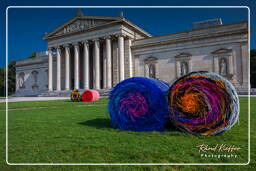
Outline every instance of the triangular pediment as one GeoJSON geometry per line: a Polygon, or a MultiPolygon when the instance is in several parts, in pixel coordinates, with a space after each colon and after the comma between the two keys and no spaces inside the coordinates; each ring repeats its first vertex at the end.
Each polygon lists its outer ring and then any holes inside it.
{"type": "Polygon", "coordinates": [[[73,19],[67,22],[45,36],[45,39],[52,38],[50,37],[55,37],[64,35],[77,32],[84,31],[95,27],[104,25],[118,20],[116,17],[89,17],[83,16],[85,17],[76,17],[73,19]]]}

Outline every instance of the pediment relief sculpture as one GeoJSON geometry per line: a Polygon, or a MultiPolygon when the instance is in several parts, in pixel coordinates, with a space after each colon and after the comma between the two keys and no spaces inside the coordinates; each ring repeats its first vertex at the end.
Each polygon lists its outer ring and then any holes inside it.
{"type": "Polygon", "coordinates": [[[81,30],[86,30],[96,26],[104,24],[110,21],[99,20],[89,19],[84,20],[80,19],[72,23],[67,25],[68,26],[63,26],[65,27],[60,30],[62,31],[57,32],[55,35],[57,36],[69,33],[83,31],[81,30]]]}

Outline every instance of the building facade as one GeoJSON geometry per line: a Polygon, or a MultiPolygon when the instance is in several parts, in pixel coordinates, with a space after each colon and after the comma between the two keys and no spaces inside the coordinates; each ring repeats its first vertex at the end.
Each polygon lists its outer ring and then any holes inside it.
{"type": "Polygon", "coordinates": [[[16,91],[16,95],[39,95],[45,92],[61,92],[76,89],[110,89],[119,82],[127,78],[135,76],[140,76],[163,80],[170,83],[179,77],[189,72],[203,70],[214,72],[219,74],[231,81],[238,91],[244,91],[248,89],[248,23],[246,22],[241,22],[230,24],[222,24],[220,19],[211,20],[195,23],[193,25],[193,30],[160,36],[153,36],[126,19],[122,15],[114,17],[84,16],[79,9],[76,17],[65,23],[51,32],[46,34],[44,38],[48,44],[48,50],[43,54],[38,54],[35,58],[18,61],[16,65],[16,74],[17,78],[16,91]]]}

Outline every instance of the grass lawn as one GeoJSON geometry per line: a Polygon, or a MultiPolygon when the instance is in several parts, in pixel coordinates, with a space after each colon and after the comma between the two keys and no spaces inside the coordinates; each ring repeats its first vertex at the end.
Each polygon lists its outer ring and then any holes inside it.
{"type": "MultiPolygon", "coordinates": [[[[107,104],[107,99],[102,99],[98,102],[88,103],[79,102],[75,103],[66,100],[56,101],[26,102],[21,102],[9,103],[9,157],[8,161],[11,163],[139,163],[225,163],[247,163],[248,145],[248,103],[247,98],[243,97],[240,100],[240,115],[239,124],[237,124],[230,130],[221,135],[208,137],[195,136],[174,130],[162,133],[158,132],[134,132],[117,130],[112,128],[106,108],[107,104]],[[242,149],[231,153],[239,156],[236,158],[209,158],[201,157],[196,146],[204,143],[212,146],[219,144],[235,145],[242,149]]],[[[0,151],[1,153],[0,170],[36,170],[55,169],[59,168],[68,170],[82,168],[93,169],[98,168],[110,170],[124,168],[128,169],[133,168],[144,170],[145,169],[163,170],[170,169],[199,170],[219,169],[228,170],[241,169],[254,170],[256,167],[255,159],[256,155],[255,145],[256,133],[251,130],[251,162],[249,166],[198,166],[197,168],[190,166],[86,166],[9,166],[5,164],[5,142],[4,138],[5,134],[5,103],[0,103],[0,115],[1,125],[0,134],[2,138],[0,142],[1,147],[0,151]]],[[[255,107],[256,103],[256,98],[251,98],[251,129],[255,129],[256,121],[255,117],[256,113],[255,107]]],[[[216,154],[224,154],[222,151],[216,154]]],[[[213,154],[209,152],[206,154],[213,154]]]]}

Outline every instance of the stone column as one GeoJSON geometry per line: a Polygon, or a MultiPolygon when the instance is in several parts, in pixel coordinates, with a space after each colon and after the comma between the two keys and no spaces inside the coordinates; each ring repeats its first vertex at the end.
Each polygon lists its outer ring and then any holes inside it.
{"type": "Polygon", "coordinates": [[[66,90],[70,90],[70,49],[69,45],[65,45],[65,88],[66,90]]]}
{"type": "Polygon", "coordinates": [[[144,63],[144,77],[150,78],[149,77],[149,67],[148,63],[144,63]]]}
{"type": "Polygon", "coordinates": [[[232,82],[237,89],[240,89],[237,87],[240,87],[242,83],[242,69],[241,65],[242,63],[241,54],[241,50],[240,43],[235,43],[232,47],[232,51],[230,55],[232,55],[233,65],[233,69],[234,73],[233,77],[232,82]]]}
{"type": "Polygon", "coordinates": [[[52,84],[52,80],[53,66],[53,57],[52,50],[50,47],[48,50],[48,90],[51,91],[53,90],[52,84]]]}
{"type": "Polygon", "coordinates": [[[103,89],[106,89],[107,87],[107,78],[106,77],[107,73],[106,69],[107,71],[106,64],[106,44],[103,44],[103,89]]]}
{"type": "Polygon", "coordinates": [[[79,43],[75,43],[74,46],[74,87],[75,89],[79,89],[79,43]]]}
{"type": "Polygon", "coordinates": [[[214,64],[214,72],[218,74],[220,74],[219,71],[219,60],[218,56],[213,56],[214,64]]]}
{"type": "Polygon", "coordinates": [[[140,69],[140,64],[139,55],[134,55],[134,76],[140,76],[140,75],[142,71],[140,69]]]}
{"type": "Polygon", "coordinates": [[[106,73],[107,71],[106,75],[107,87],[109,90],[112,86],[112,67],[111,52],[111,41],[110,37],[107,37],[106,40],[106,73]]]}
{"type": "Polygon", "coordinates": [[[83,70],[84,74],[84,89],[89,89],[89,45],[88,41],[84,41],[84,61],[83,59],[84,63],[83,65],[84,67],[84,72],[83,70]]]}
{"type": "Polygon", "coordinates": [[[131,39],[128,38],[127,42],[128,40],[128,53],[129,67],[129,77],[133,77],[133,62],[131,50],[131,39]]]}
{"type": "Polygon", "coordinates": [[[119,82],[120,81],[124,80],[125,77],[124,72],[124,39],[123,35],[119,35],[118,38],[118,48],[119,64],[119,76],[120,74],[119,80],[120,78],[119,82]]]}
{"type": "Polygon", "coordinates": [[[60,91],[61,89],[61,49],[59,46],[57,49],[57,61],[56,59],[57,63],[57,86],[56,87],[57,91],[60,91]]]}
{"type": "Polygon", "coordinates": [[[229,74],[233,74],[233,57],[234,56],[230,55],[228,57],[229,62],[228,60],[228,72],[229,74]]]}
{"type": "Polygon", "coordinates": [[[242,66],[242,80],[243,78],[242,88],[248,90],[251,85],[249,85],[249,81],[248,72],[250,72],[249,63],[249,55],[248,44],[246,43],[244,44],[241,45],[241,50],[242,66]]]}
{"type": "MultiPolygon", "coordinates": [[[[15,90],[16,92],[19,88],[19,77],[17,71],[16,73],[16,85],[15,83],[16,88],[15,86],[15,90]]],[[[49,86],[48,85],[48,87],[49,87],[49,86]]]]}
{"type": "Polygon", "coordinates": [[[94,42],[94,71],[95,71],[94,75],[95,79],[94,86],[95,89],[100,89],[100,53],[99,55],[100,51],[100,43],[98,39],[95,39],[94,42]]]}
{"type": "Polygon", "coordinates": [[[177,69],[177,78],[181,76],[181,62],[180,61],[176,61],[177,67],[176,65],[177,69]]]}

